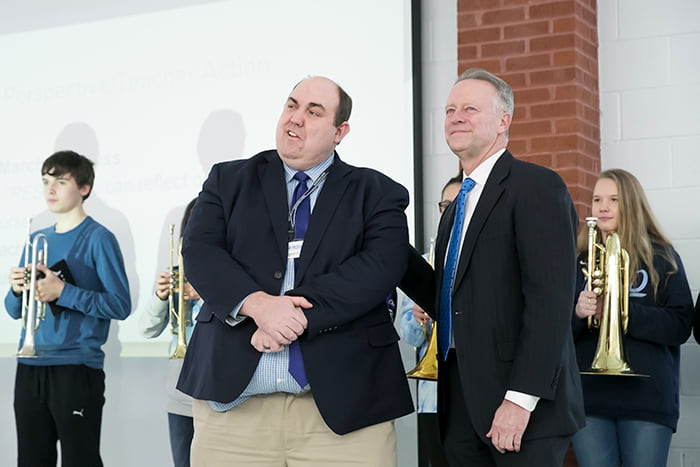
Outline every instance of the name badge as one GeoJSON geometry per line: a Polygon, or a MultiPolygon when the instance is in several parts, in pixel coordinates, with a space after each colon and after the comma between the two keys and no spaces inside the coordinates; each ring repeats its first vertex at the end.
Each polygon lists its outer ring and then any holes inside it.
{"type": "Polygon", "coordinates": [[[288,242],[288,259],[296,259],[300,257],[301,250],[303,245],[303,240],[296,240],[288,242]]]}

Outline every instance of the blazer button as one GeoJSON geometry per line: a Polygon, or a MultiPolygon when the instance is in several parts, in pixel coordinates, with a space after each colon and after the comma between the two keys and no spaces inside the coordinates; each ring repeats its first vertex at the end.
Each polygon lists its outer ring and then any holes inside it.
{"type": "Polygon", "coordinates": [[[274,272],[273,277],[278,280],[283,278],[283,273],[279,271],[275,271],[277,272],[274,272]]]}

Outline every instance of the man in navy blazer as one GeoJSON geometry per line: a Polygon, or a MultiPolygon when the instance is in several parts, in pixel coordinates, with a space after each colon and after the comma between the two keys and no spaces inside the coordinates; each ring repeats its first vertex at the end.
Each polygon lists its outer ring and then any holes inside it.
{"type": "Polygon", "coordinates": [[[442,216],[436,240],[435,273],[414,250],[401,288],[439,322],[451,322],[451,330],[446,332],[439,359],[438,406],[441,435],[450,466],[494,465],[503,466],[561,466],[571,436],[584,424],[581,388],[570,327],[575,287],[575,239],[577,215],[565,185],[559,176],[551,170],[515,159],[506,148],[513,109],[513,95],[510,86],[497,76],[478,68],[464,72],[451,90],[445,109],[445,134],[449,147],[458,157],[470,191],[461,206],[454,201],[442,216]],[[456,269],[452,278],[449,273],[447,253],[451,237],[455,239],[456,269]],[[457,209],[463,207],[463,228],[452,236],[457,209]]]}
{"type": "Polygon", "coordinates": [[[203,186],[184,235],[183,254],[187,276],[204,300],[177,387],[196,399],[194,409],[195,434],[191,454],[193,465],[326,466],[354,462],[376,466],[396,466],[396,438],[392,420],[412,412],[413,406],[397,343],[398,339],[384,300],[404,274],[409,250],[405,210],[409,196],[403,187],[374,170],[354,167],[342,162],[334,149],[349,132],[350,98],[335,82],[318,76],[298,82],[288,97],[277,127],[276,150],[265,151],[247,159],[215,164],[203,186]],[[292,203],[299,185],[298,172],[303,172],[307,189],[301,188],[311,205],[307,231],[299,237],[294,226],[299,224],[300,201],[292,203]],[[290,370],[295,345],[301,354],[306,380],[299,380],[290,370]]]}

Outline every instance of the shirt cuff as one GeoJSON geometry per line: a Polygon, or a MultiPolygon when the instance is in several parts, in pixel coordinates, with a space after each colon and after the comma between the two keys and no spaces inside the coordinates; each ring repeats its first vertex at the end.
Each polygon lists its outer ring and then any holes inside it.
{"type": "Polygon", "coordinates": [[[251,293],[240,302],[238,304],[229,314],[226,318],[225,322],[230,326],[235,326],[246,319],[248,316],[239,316],[239,313],[246,300],[250,297],[251,293]]]}
{"type": "Polygon", "coordinates": [[[509,390],[505,394],[505,399],[516,404],[530,412],[534,411],[537,404],[540,399],[540,397],[527,394],[515,391],[509,390]]]}

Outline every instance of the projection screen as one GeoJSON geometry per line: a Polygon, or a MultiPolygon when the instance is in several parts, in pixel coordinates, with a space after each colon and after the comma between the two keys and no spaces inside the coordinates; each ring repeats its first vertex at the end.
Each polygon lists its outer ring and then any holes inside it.
{"type": "MultiPolygon", "coordinates": [[[[167,224],[178,224],[185,205],[196,196],[213,162],[243,158],[274,147],[274,129],[286,97],[294,84],[308,75],[325,75],[340,83],[355,100],[350,133],[337,150],[349,164],[377,168],[413,191],[412,85],[410,0],[390,0],[204,1],[129,0],[120,2],[70,1],[8,1],[0,4],[0,181],[5,209],[0,222],[0,269],[4,274],[17,263],[27,232],[27,218],[32,218],[32,231],[51,224],[54,216],[45,209],[40,178],[40,163],[56,150],[74,149],[95,161],[96,179],[93,193],[85,204],[87,213],[116,233],[125,259],[133,303],[132,317],[112,327],[110,339],[120,341],[122,355],[165,355],[169,335],[148,342],[138,334],[137,321],[150,300],[156,274],[167,266],[167,224]]],[[[0,350],[5,356],[15,353],[21,324],[2,312],[0,320],[0,350]]],[[[406,211],[413,226],[412,206],[406,211]]]]}

